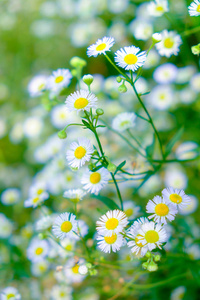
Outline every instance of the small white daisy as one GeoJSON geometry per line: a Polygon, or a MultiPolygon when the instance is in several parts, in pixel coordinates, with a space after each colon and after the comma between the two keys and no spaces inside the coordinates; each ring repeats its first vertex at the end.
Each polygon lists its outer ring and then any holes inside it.
{"type": "Polygon", "coordinates": [[[32,196],[39,196],[45,200],[49,198],[49,195],[46,190],[47,190],[46,184],[43,182],[38,181],[36,182],[30,187],[29,191],[29,195],[32,196]]]}
{"type": "Polygon", "coordinates": [[[100,250],[106,253],[110,253],[112,251],[114,252],[119,251],[124,242],[124,239],[122,235],[121,234],[117,234],[113,232],[111,236],[101,235],[97,235],[96,240],[97,238],[98,242],[97,244],[100,250]]]}
{"type": "Polygon", "coordinates": [[[34,238],[29,245],[27,249],[27,255],[28,259],[35,263],[36,262],[37,262],[44,259],[48,254],[49,250],[49,245],[47,241],[45,240],[41,240],[37,238],[34,238]]]}
{"type": "Polygon", "coordinates": [[[84,137],[80,138],[78,138],[78,142],[75,142],[71,143],[70,148],[67,152],[66,157],[68,161],[68,164],[73,168],[79,168],[83,166],[86,162],[90,161],[92,154],[94,151],[94,149],[92,148],[90,140],[84,137]]]}
{"type": "Polygon", "coordinates": [[[102,39],[98,39],[96,43],[92,45],[87,48],[87,54],[90,58],[92,56],[97,57],[97,55],[102,54],[106,55],[105,54],[106,51],[110,51],[110,49],[114,44],[114,38],[110,37],[103,37],[102,39]]]}
{"type": "Polygon", "coordinates": [[[10,188],[6,189],[6,190],[2,192],[1,197],[1,202],[5,205],[11,205],[16,203],[19,202],[21,197],[21,193],[19,189],[15,188],[10,188]]]}
{"type": "Polygon", "coordinates": [[[175,189],[174,189],[171,187],[167,188],[166,188],[162,191],[162,195],[166,202],[169,203],[170,203],[177,208],[181,209],[190,204],[190,199],[188,195],[187,196],[183,190],[175,189]]]}
{"type": "Polygon", "coordinates": [[[76,123],[77,119],[77,116],[71,115],[73,114],[68,111],[67,110],[65,104],[61,104],[54,106],[51,111],[51,122],[55,128],[61,129],[67,125],[74,122],[76,123]]]}
{"type": "Polygon", "coordinates": [[[62,285],[57,285],[53,286],[53,288],[51,290],[51,299],[54,300],[72,300],[72,288],[70,286],[66,286],[66,284],[62,285]]]}
{"type": "Polygon", "coordinates": [[[35,196],[29,197],[26,201],[25,199],[24,206],[25,207],[32,207],[34,208],[40,205],[46,200],[48,199],[42,195],[33,195],[35,196]]]}
{"type": "Polygon", "coordinates": [[[118,233],[122,232],[128,223],[128,221],[127,217],[125,213],[119,210],[113,210],[109,211],[104,215],[100,217],[99,221],[96,222],[97,227],[96,228],[99,234],[104,234],[102,235],[110,236],[114,233],[118,234],[118,233]]]}
{"type": "Polygon", "coordinates": [[[131,201],[124,201],[123,203],[124,211],[126,215],[128,218],[129,219],[135,219],[137,217],[140,210],[140,207],[136,205],[135,204],[134,202],[130,200],[131,201]]]}
{"type": "Polygon", "coordinates": [[[163,198],[159,196],[156,196],[152,199],[154,200],[149,200],[146,207],[147,213],[152,213],[154,214],[148,217],[150,219],[154,218],[154,220],[156,223],[167,224],[167,218],[169,221],[173,221],[175,217],[175,216],[178,212],[176,208],[171,204],[166,202],[163,198]]]}
{"type": "Polygon", "coordinates": [[[73,237],[73,232],[76,232],[77,230],[77,224],[76,217],[74,214],[68,213],[63,213],[57,217],[54,222],[54,224],[52,227],[52,231],[54,235],[58,238],[63,239],[67,237],[73,237]]]}
{"type": "Polygon", "coordinates": [[[150,2],[147,7],[147,9],[150,15],[153,16],[158,17],[163,15],[164,13],[169,11],[168,5],[168,1],[166,0],[156,0],[151,2],[150,2]]]}
{"type": "Polygon", "coordinates": [[[153,77],[156,82],[160,84],[167,84],[171,83],[175,81],[178,73],[178,69],[174,64],[170,63],[166,63],[162,65],[158,67],[157,67],[153,74],[153,77]]]}
{"type": "Polygon", "coordinates": [[[86,193],[84,190],[80,189],[68,189],[70,190],[66,190],[63,195],[63,197],[68,199],[73,202],[78,203],[81,199],[82,201],[83,197],[87,194],[86,193]]]}
{"type": "Polygon", "coordinates": [[[113,120],[112,125],[113,129],[114,129],[121,132],[127,130],[125,129],[133,128],[135,126],[135,122],[136,116],[134,113],[130,113],[126,112],[125,113],[121,113],[116,116],[113,120]]]}
{"type": "Polygon", "coordinates": [[[157,247],[160,249],[161,249],[162,244],[166,242],[167,240],[167,235],[166,231],[162,225],[160,224],[156,224],[152,221],[148,223],[146,222],[142,225],[138,232],[138,242],[142,243],[143,246],[147,246],[148,250],[151,251],[157,247]]]}
{"type": "Polygon", "coordinates": [[[32,78],[28,85],[28,91],[31,97],[37,97],[41,96],[43,91],[45,90],[47,81],[47,76],[43,75],[36,75],[36,76],[32,78]]]}
{"type": "Polygon", "coordinates": [[[82,89],[79,91],[77,91],[68,96],[65,102],[68,111],[75,111],[80,112],[78,111],[84,110],[89,111],[91,107],[92,108],[96,108],[97,104],[97,98],[94,94],[89,92],[90,91],[82,90],[82,89]]]}
{"type": "Polygon", "coordinates": [[[44,275],[44,273],[48,270],[49,266],[49,262],[46,260],[42,260],[40,261],[39,261],[35,263],[32,264],[31,269],[32,274],[37,277],[44,275]]]}
{"type": "Polygon", "coordinates": [[[70,69],[59,69],[55,71],[53,71],[52,75],[48,78],[47,85],[48,89],[54,92],[58,92],[69,85],[72,78],[72,76],[69,70],[70,69]]]}
{"type": "Polygon", "coordinates": [[[155,109],[160,110],[165,110],[171,108],[172,105],[174,105],[174,92],[171,87],[170,85],[158,85],[154,87],[153,88],[151,92],[148,96],[149,102],[155,109]]]}
{"type": "Polygon", "coordinates": [[[127,244],[128,247],[131,247],[131,252],[134,253],[138,256],[144,256],[148,250],[148,248],[142,244],[139,240],[140,235],[138,233],[139,230],[144,223],[149,223],[149,221],[147,218],[142,217],[138,219],[137,219],[129,229],[127,232],[127,235],[130,239],[127,244]]]}
{"type": "Polygon", "coordinates": [[[139,53],[140,49],[140,48],[133,46],[130,46],[122,48],[120,50],[116,51],[115,56],[115,61],[117,64],[118,65],[126,70],[129,70],[136,71],[138,68],[143,66],[146,60],[146,51],[143,51],[139,53]]]}
{"type": "Polygon", "coordinates": [[[200,1],[198,0],[194,0],[190,5],[188,8],[188,9],[190,16],[199,16],[200,14],[200,1]]]}
{"type": "Polygon", "coordinates": [[[77,262],[74,258],[71,258],[71,259],[67,261],[67,263],[64,268],[64,272],[66,279],[67,277],[70,283],[75,283],[82,282],[84,280],[85,276],[80,274],[79,271],[80,265],[81,267],[84,263],[85,265],[85,260],[81,259],[77,262]]]}
{"type": "Polygon", "coordinates": [[[0,295],[0,299],[3,300],[20,300],[21,298],[21,296],[16,288],[12,287],[8,286],[10,287],[7,287],[2,290],[1,289],[0,295]]]}
{"type": "Polygon", "coordinates": [[[162,37],[162,41],[156,44],[155,46],[161,56],[164,56],[169,57],[172,55],[178,55],[179,50],[180,51],[179,47],[182,43],[182,40],[180,36],[175,31],[171,31],[163,30],[161,33],[162,37]]]}
{"type": "Polygon", "coordinates": [[[84,189],[88,192],[90,192],[97,195],[102,188],[107,184],[110,176],[109,172],[104,168],[102,168],[95,172],[92,172],[87,170],[83,176],[81,180],[81,182],[83,185],[83,189],[84,189]]]}
{"type": "Polygon", "coordinates": [[[48,229],[52,226],[53,218],[50,216],[43,216],[41,219],[37,220],[36,224],[35,222],[35,230],[41,232],[48,229]]]}

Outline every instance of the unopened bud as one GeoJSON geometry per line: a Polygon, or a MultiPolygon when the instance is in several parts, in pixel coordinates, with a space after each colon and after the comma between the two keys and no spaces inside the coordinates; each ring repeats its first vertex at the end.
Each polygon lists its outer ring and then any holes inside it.
{"type": "Polygon", "coordinates": [[[87,62],[83,59],[79,57],[73,57],[70,61],[71,66],[77,68],[82,68],[82,67],[86,66],[87,62]]]}
{"type": "Polygon", "coordinates": [[[95,164],[91,163],[88,165],[89,170],[93,171],[92,170],[97,166],[95,164]]]}
{"type": "Polygon", "coordinates": [[[77,71],[78,70],[75,69],[71,70],[71,73],[73,77],[76,77],[77,75],[77,71]]]}
{"type": "Polygon", "coordinates": [[[151,256],[151,253],[152,252],[148,251],[145,256],[148,258],[152,257],[151,256]]]}
{"type": "Polygon", "coordinates": [[[66,132],[64,131],[66,130],[62,130],[58,132],[58,137],[61,139],[65,139],[67,136],[66,132]]]}
{"type": "Polygon", "coordinates": [[[92,84],[93,80],[94,79],[92,75],[88,74],[89,75],[84,75],[82,79],[85,84],[89,86],[92,84]]]}
{"type": "Polygon", "coordinates": [[[199,44],[191,47],[191,50],[194,55],[199,55],[200,53],[200,42],[199,44]]]}
{"type": "Polygon", "coordinates": [[[154,258],[155,262],[156,262],[160,261],[161,257],[159,254],[157,255],[155,255],[154,258]]]}
{"type": "Polygon", "coordinates": [[[107,167],[107,170],[110,172],[114,173],[115,172],[117,168],[116,165],[110,162],[107,167]]]}
{"type": "Polygon", "coordinates": [[[154,44],[158,43],[162,41],[162,35],[159,33],[154,33],[152,36],[152,40],[154,44]]]}
{"type": "Polygon", "coordinates": [[[119,84],[122,80],[123,79],[119,76],[118,77],[117,75],[116,80],[119,84]]]}
{"type": "Polygon", "coordinates": [[[147,269],[147,268],[149,264],[148,262],[144,262],[142,265],[143,268],[146,269],[147,269]]]}
{"type": "Polygon", "coordinates": [[[104,114],[104,110],[100,108],[97,108],[96,110],[96,114],[99,115],[103,115],[104,114]]]}
{"type": "Polygon", "coordinates": [[[118,87],[118,91],[121,93],[123,93],[127,92],[127,88],[124,83],[118,87]]]}
{"type": "Polygon", "coordinates": [[[151,261],[153,262],[150,262],[147,268],[148,271],[153,272],[157,270],[158,268],[157,264],[154,263],[156,262],[151,261]]]}

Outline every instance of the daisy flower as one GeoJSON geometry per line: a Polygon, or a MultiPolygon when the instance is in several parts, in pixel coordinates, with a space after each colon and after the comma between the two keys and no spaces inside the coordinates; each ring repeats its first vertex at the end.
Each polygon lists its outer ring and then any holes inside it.
{"type": "Polygon", "coordinates": [[[111,236],[99,235],[97,237],[98,242],[97,244],[100,250],[106,253],[110,253],[112,251],[114,252],[119,251],[124,242],[124,239],[122,235],[121,234],[117,234],[113,232],[111,236]]]}
{"type": "Polygon", "coordinates": [[[143,66],[146,60],[146,51],[143,51],[139,53],[140,49],[140,48],[133,46],[130,46],[122,48],[115,53],[115,61],[117,64],[118,65],[126,70],[129,70],[136,71],[138,68],[143,66]]]}
{"type": "Polygon", "coordinates": [[[89,111],[91,107],[92,108],[96,108],[97,97],[92,93],[91,93],[88,91],[82,89],[79,91],[77,91],[73,93],[67,97],[65,103],[68,110],[69,111],[75,111],[80,112],[78,111],[84,110],[89,111]]]}
{"type": "Polygon", "coordinates": [[[56,237],[61,239],[61,240],[67,237],[73,237],[73,232],[76,232],[77,230],[77,224],[76,217],[74,214],[68,213],[63,213],[57,217],[54,222],[54,224],[52,227],[52,231],[53,233],[56,237]]]}
{"type": "Polygon", "coordinates": [[[16,300],[20,300],[21,298],[21,296],[16,288],[12,287],[8,287],[4,288],[2,291],[1,289],[0,295],[0,299],[3,300],[9,300],[7,299],[16,300]]]}
{"type": "Polygon", "coordinates": [[[70,286],[66,286],[65,284],[63,285],[55,285],[51,290],[51,299],[54,300],[72,300],[72,295],[71,297],[72,292],[72,288],[70,286]]]}
{"type": "Polygon", "coordinates": [[[151,2],[150,2],[147,7],[147,9],[150,15],[153,16],[158,17],[163,15],[164,13],[169,11],[168,5],[168,1],[166,0],[156,0],[151,2]]]}
{"type": "Polygon", "coordinates": [[[32,78],[28,85],[28,91],[31,97],[37,97],[41,96],[43,91],[45,90],[47,82],[47,76],[43,75],[36,75],[36,76],[32,78]]]}
{"type": "Polygon", "coordinates": [[[80,259],[77,263],[74,258],[71,258],[71,259],[67,261],[67,263],[64,268],[64,272],[66,279],[67,277],[70,283],[75,283],[82,282],[84,280],[85,276],[80,274],[79,270],[80,266],[85,265],[85,261],[84,259],[80,259]]]}
{"type": "Polygon", "coordinates": [[[107,213],[100,217],[99,221],[96,222],[97,228],[96,228],[99,234],[104,234],[102,235],[110,236],[114,233],[118,234],[118,233],[122,232],[128,223],[128,221],[127,217],[125,213],[119,210],[108,211],[107,213]]]}
{"type": "Polygon", "coordinates": [[[130,200],[131,201],[125,201],[123,202],[124,210],[125,213],[128,219],[132,219],[136,218],[140,210],[140,207],[136,205],[135,204],[134,202],[130,200]]]}
{"type": "Polygon", "coordinates": [[[142,217],[138,219],[137,219],[129,229],[126,235],[130,237],[130,241],[127,244],[128,247],[131,247],[131,252],[134,253],[139,256],[144,256],[148,250],[148,248],[140,242],[139,238],[141,238],[141,237],[138,233],[138,232],[143,224],[148,223],[149,223],[149,220],[146,218],[142,217]]]}
{"type": "Polygon", "coordinates": [[[102,39],[98,39],[96,43],[92,45],[87,48],[87,54],[90,58],[92,56],[97,57],[97,55],[102,54],[106,55],[105,54],[106,51],[110,51],[110,49],[114,44],[114,38],[110,37],[103,37],[102,39]]]}
{"type": "Polygon", "coordinates": [[[36,263],[33,263],[31,267],[31,271],[33,275],[37,277],[41,276],[48,270],[49,266],[49,262],[46,260],[42,260],[36,263]]]}
{"type": "Polygon", "coordinates": [[[187,196],[183,190],[175,189],[174,189],[171,187],[167,188],[166,188],[162,191],[162,195],[166,202],[166,203],[170,203],[175,207],[180,209],[180,210],[186,206],[190,204],[190,199],[188,195],[187,196]]]}
{"type": "Polygon", "coordinates": [[[48,254],[49,250],[49,245],[47,241],[45,240],[41,240],[37,238],[34,238],[31,242],[27,250],[27,255],[28,259],[35,263],[36,262],[37,262],[44,259],[48,254]]]}
{"type": "Polygon", "coordinates": [[[47,84],[47,88],[52,91],[54,92],[58,92],[69,85],[72,78],[72,76],[69,70],[70,69],[59,69],[55,71],[54,70],[52,74],[48,79],[47,84]]]}
{"type": "Polygon", "coordinates": [[[29,197],[26,201],[25,199],[24,206],[25,207],[32,207],[34,208],[40,205],[46,200],[48,199],[42,195],[33,195],[35,196],[29,197]]]}
{"type": "Polygon", "coordinates": [[[134,113],[130,113],[126,112],[125,113],[121,113],[116,116],[113,120],[112,125],[113,129],[114,129],[121,132],[127,130],[125,129],[133,128],[135,126],[135,122],[136,116],[134,113]]]}
{"type": "Polygon", "coordinates": [[[63,197],[68,199],[73,202],[76,203],[83,199],[83,198],[86,194],[86,192],[81,189],[68,189],[70,190],[66,190],[63,195],[63,197]]]}
{"type": "Polygon", "coordinates": [[[144,246],[147,246],[148,250],[151,251],[157,247],[160,249],[161,249],[161,245],[167,241],[167,235],[166,231],[161,224],[156,224],[152,221],[150,222],[145,222],[141,227],[138,232],[138,243],[140,243],[144,246]]]}
{"type": "Polygon", "coordinates": [[[87,170],[83,176],[81,180],[81,182],[83,185],[83,189],[84,189],[88,192],[90,192],[97,195],[99,192],[108,182],[110,174],[109,173],[106,168],[102,168],[95,172],[92,172],[87,170]]]}
{"type": "Polygon", "coordinates": [[[68,161],[68,164],[73,168],[79,168],[83,166],[86,162],[90,161],[92,154],[94,151],[94,149],[92,148],[90,140],[86,138],[83,137],[78,139],[78,142],[75,142],[71,143],[70,148],[67,152],[66,157],[68,161]]]}
{"type": "Polygon", "coordinates": [[[172,204],[168,203],[166,203],[166,201],[159,196],[156,196],[152,199],[154,200],[149,200],[146,207],[147,213],[152,213],[154,214],[148,217],[150,219],[154,218],[154,220],[156,223],[167,224],[167,218],[169,221],[173,221],[175,217],[175,216],[178,212],[176,208],[172,204]]]}
{"type": "Polygon", "coordinates": [[[6,189],[6,190],[2,192],[1,198],[1,202],[5,205],[11,205],[16,203],[20,201],[21,195],[21,193],[19,189],[15,188],[10,188],[6,189]]]}
{"type": "Polygon", "coordinates": [[[181,39],[180,35],[176,34],[176,32],[175,31],[171,31],[163,30],[161,33],[162,37],[162,41],[156,44],[155,46],[161,56],[164,56],[169,57],[172,55],[178,55],[179,50],[180,51],[179,47],[182,43],[182,39],[181,39]]]}
{"type": "Polygon", "coordinates": [[[46,190],[47,188],[45,183],[43,182],[38,181],[34,183],[30,188],[29,192],[30,196],[39,196],[45,200],[49,198],[49,195],[46,190]]]}
{"type": "Polygon", "coordinates": [[[175,81],[178,74],[178,69],[174,64],[170,63],[166,63],[162,65],[158,67],[157,67],[153,74],[153,77],[156,82],[160,84],[166,84],[173,83],[175,81]]]}
{"type": "Polygon", "coordinates": [[[190,196],[190,203],[186,206],[181,209],[180,214],[183,215],[188,215],[195,212],[198,206],[198,200],[195,196],[191,195],[190,196]]]}
{"type": "Polygon", "coordinates": [[[188,8],[188,9],[190,16],[199,16],[200,14],[200,1],[198,0],[194,0],[190,5],[188,8]]]}

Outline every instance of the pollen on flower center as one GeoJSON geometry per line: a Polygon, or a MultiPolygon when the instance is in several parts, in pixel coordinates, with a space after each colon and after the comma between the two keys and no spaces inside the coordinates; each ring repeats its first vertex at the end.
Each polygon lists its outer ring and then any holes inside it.
{"type": "Polygon", "coordinates": [[[55,78],[55,83],[59,83],[63,81],[64,77],[63,76],[59,76],[55,78]]]}
{"type": "Polygon", "coordinates": [[[145,240],[146,238],[147,243],[155,243],[159,240],[159,236],[157,232],[154,230],[150,230],[148,231],[147,231],[145,235],[145,240]]]}
{"type": "Polygon", "coordinates": [[[60,292],[60,297],[62,297],[66,296],[66,293],[64,292],[60,292]]]}
{"type": "Polygon", "coordinates": [[[70,244],[68,245],[64,248],[68,251],[72,251],[72,245],[70,244]]]}
{"type": "Polygon", "coordinates": [[[121,121],[121,126],[124,126],[131,123],[127,120],[126,120],[122,122],[121,121]]]}
{"type": "Polygon", "coordinates": [[[105,224],[105,226],[108,230],[112,230],[116,229],[117,225],[118,227],[119,221],[115,218],[111,218],[107,220],[105,224]]]}
{"type": "Polygon", "coordinates": [[[112,236],[108,237],[110,236],[105,236],[104,239],[107,244],[114,244],[116,242],[117,238],[117,234],[113,233],[112,236]]]}
{"type": "Polygon", "coordinates": [[[200,3],[197,7],[196,11],[199,12],[200,12],[200,3]]]}
{"type": "Polygon", "coordinates": [[[45,191],[41,188],[39,190],[38,188],[37,194],[40,195],[45,191]]]}
{"type": "Polygon", "coordinates": [[[85,108],[88,104],[89,103],[87,99],[85,98],[79,97],[81,98],[76,99],[76,101],[74,103],[74,107],[77,109],[81,109],[85,108]]]}
{"type": "Polygon", "coordinates": [[[106,44],[104,43],[99,44],[96,48],[96,51],[101,51],[105,49],[106,48],[106,44]]]}
{"type": "Polygon", "coordinates": [[[125,210],[125,213],[127,217],[130,217],[133,213],[133,209],[131,208],[127,208],[129,209],[125,210]]]}
{"type": "Polygon", "coordinates": [[[165,47],[170,49],[171,48],[172,48],[174,44],[174,40],[171,38],[169,37],[164,40],[164,45],[165,47]]]}
{"type": "Polygon", "coordinates": [[[170,197],[169,197],[172,202],[178,204],[182,202],[182,197],[180,195],[176,194],[171,194],[170,197]]]}
{"type": "Polygon", "coordinates": [[[38,247],[35,251],[35,254],[38,255],[42,254],[43,252],[43,248],[42,247],[38,247]]]}
{"type": "Polygon", "coordinates": [[[81,159],[85,156],[86,152],[85,148],[81,146],[77,147],[74,153],[74,155],[77,159],[81,159]]]}
{"type": "Polygon", "coordinates": [[[135,244],[139,247],[143,247],[143,245],[140,241],[140,237],[142,236],[138,234],[135,238],[135,244]]]}
{"type": "Polygon", "coordinates": [[[127,54],[124,58],[125,63],[131,65],[129,64],[133,64],[137,63],[138,59],[136,55],[132,54],[127,54]]]}
{"type": "Polygon", "coordinates": [[[161,203],[157,205],[156,205],[155,209],[155,213],[160,216],[166,216],[168,214],[169,210],[168,206],[166,204],[162,203],[161,203]]]}
{"type": "Polygon", "coordinates": [[[72,268],[73,273],[78,274],[79,272],[78,273],[79,267],[79,265],[77,264],[73,267],[72,268]]]}
{"type": "Polygon", "coordinates": [[[100,173],[96,172],[95,172],[91,174],[90,177],[90,181],[92,184],[96,184],[100,182],[101,178],[101,177],[100,173]]]}
{"type": "Polygon", "coordinates": [[[41,199],[38,197],[36,197],[33,199],[33,203],[35,204],[41,199]]]}
{"type": "Polygon", "coordinates": [[[9,293],[11,294],[8,294],[6,295],[7,299],[11,299],[11,298],[15,297],[15,294],[9,293]]]}
{"type": "Polygon", "coordinates": [[[72,227],[72,223],[70,221],[66,221],[62,223],[61,227],[61,231],[65,232],[66,233],[70,231],[71,231],[72,227]]]}
{"type": "Polygon", "coordinates": [[[160,93],[160,100],[165,100],[166,96],[163,92],[161,95],[160,93]]]}
{"type": "Polygon", "coordinates": [[[161,6],[157,6],[156,9],[157,11],[162,12],[164,11],[163,7],[161,6]]]}

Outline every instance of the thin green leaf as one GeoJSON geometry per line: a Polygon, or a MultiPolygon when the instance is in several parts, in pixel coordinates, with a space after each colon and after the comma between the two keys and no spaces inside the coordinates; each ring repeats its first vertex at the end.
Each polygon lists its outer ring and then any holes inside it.
{"type": "Polygon", "coordinates": [[[93,195],[93,197],[99,200],[105,204],[108,208],[113,210],[116,209],[120,209],[118,205],[111,199],[107,197],[99,195],[93,195]]]}
{"type": "Polygon", "coordinates": [[[123,161],[123,162],[118,165],[114,174],[115,175],[119,170],[123,168],[123,167],[126,163],[126,160],[123,161]]]}
{"type": "Polygon", "coordinates": [[[152,158],[154,152],[155,144],[155,139],[156,141],[155,136],[154,134],[152,143],[148,146],[146,148],[146,153],[148,157],[152,158]]]}
{"type": "Polygon", "coordinates": [[[180,140],[181,137],[184,131],[184,128],[183,127],[178,130],[178,131],[173,137],[167,145],[166,148],[165,153],[165,157],[167,157],[170,153],[173,147],[178,140],[180,140]]]}

